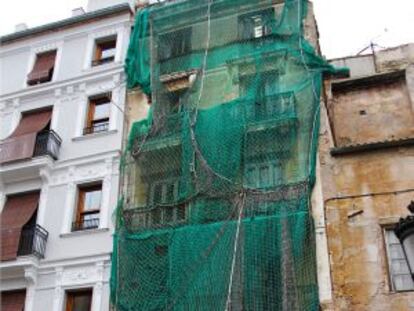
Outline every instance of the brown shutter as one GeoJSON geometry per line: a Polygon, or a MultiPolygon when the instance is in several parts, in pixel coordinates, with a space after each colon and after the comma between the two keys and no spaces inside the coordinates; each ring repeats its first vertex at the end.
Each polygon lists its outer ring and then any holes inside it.
{"type": "Polygon", "coordinates": [[[46,111],[38,112],[36,113],[24,114],[19,124],[13,133],[7,139],[0,143],[0,164],[13,161],[32,158],[35,146],[37,133],[43,130],[47,126],[51,119],[52,113],[51,109],[46,111]]]}
{"type": "Polygon", "coordinates": [[[18,290],[20,291],[1,292],[0,310],[3,311],[23,311],[24,309],[26,295],[26,291],[24,290],[18,290]]]}
{"type": "Polygon", "coordinates": [[[8,197],[3,210],[0,216],[0,243],[1,241],[0,251],[1,261],[12,260],[16,259],[19,245],[21,232],[24,225],[28,222],[35,212],[37,210],[39,198],[39,192],[8,197]]]}
{"type": "Polygon", "coordinates": [[[44,53],[37,55],[36,60],[34,66],[32,70],[29,74],[27,83],[30,85],[36,84],[42,82],[50,81],[51,70],[52,71],[54,67],[56,55],[56,51],[52,51],[44,53]]]}

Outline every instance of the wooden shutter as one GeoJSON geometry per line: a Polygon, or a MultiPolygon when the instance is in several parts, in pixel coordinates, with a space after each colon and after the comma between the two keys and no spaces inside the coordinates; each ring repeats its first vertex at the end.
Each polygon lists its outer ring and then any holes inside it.
{"type": "Polygon", "coordinates": [[[19,124],[13,133],[5,140],[0,143],[0,164],[23,159],[32,158],[35,147],[37,134],[46,128],[50,121],[52,114],[51,109],[46,111],[38,112],[36,113],[24,114],[19,124]]]}
{"type": "Polygon", "coordinates": [[[39,192],[13,196],[8,197],[3,210],[0,216],[0,234],[1,248],[0,246],[1,253],[0,255],[1,261],[14,260],[17,256],[21,233],[23,227],[31,218],[37,209],[39,198],[39,192]]]}
{"type": "Polygon", "coordinates": [[[38,84],[39,83],[50,81],[51,77],[54,67],[56,55],[56,49],[54,51],[38,54],[33,68],[29,74],[27,83],[30,85],[38,84]]]}
{"type": "Polygon", "coordinates": [[[1,295],[0,306],[0,310],[3,311],[23,311],[24,309],[26,295],[26,291],[24,290],[20,290],[18,291],[2,292],[1,295]]]}

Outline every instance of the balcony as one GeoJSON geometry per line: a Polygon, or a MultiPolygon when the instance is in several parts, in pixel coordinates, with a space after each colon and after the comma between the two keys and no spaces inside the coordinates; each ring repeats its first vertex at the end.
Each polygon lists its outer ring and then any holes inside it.
{"type": "Polygon", "coordinates": [[[33,157],[44,156],[49,156],[56,160],[58,159],[61,143],[61,139],[56,132],[52,130],[41,132],[37,135],[34,153],[33,157]]]}
{"type": "Polygon", "coordinates": [[[33,147],[25,142],[18,139],[4,142],[5,143],[0,144],[0,150],[3,154],[3,158],[7,158],[7,160],[0,164],[0,173],[2,180],[8,183],[25,180],[37,178],[40,176],[40,171],[44,168],[51,167],[54,161],[58,159],[60,148],[62,141],[58,134],[52,130],[48,130],[37,133],[33,147]],[[14,159],[16,154],[19,154],[20,150],[25,150],[26,148],[27,150],[27,157],[14,159]],[[34,149],[27,149],[29,147],[34,149]]]}
{"type": "Polygon", "coordinates": [[[35,256],[40,259],[44,258],[45,251],[46,247],[46,243],[48,238],[48,231],[39,225],[35,226],[30,228],[24,228],[21,233],[19,247],[18,252],[18,256],[24,256],[31,255],[35,256]]]}
{"type": "MultiPolygon", "coordinates": [[[[182,118],[183,117],[182,113],[175,113],[163,118],[153,122],[159,126],[148,134],[144,133],[138,135],[135,141],[134,148],[134,154],[145,154],[144,157],[148,157],[152,158],[160,156],[160,151],[164,151],[168,148],[174,150],[181,149],[181,140],[182,118]]],[[[174,153],[173,151],[170,152],[174,153]]]]}
{"type": "Polygon", "coordinates": [[[246,141],[245,156],[246,162],[255,161],[256,158],[260,159],[264,157],[270,158],[275,156],[279,158],[289,154],[293,146],[297,132],[298,120],[295,104],[295,99],[293,93],[284,93],[273,96],[268,96],[259,102],[252,104],[247,112],[248,123],[246,141]]]}

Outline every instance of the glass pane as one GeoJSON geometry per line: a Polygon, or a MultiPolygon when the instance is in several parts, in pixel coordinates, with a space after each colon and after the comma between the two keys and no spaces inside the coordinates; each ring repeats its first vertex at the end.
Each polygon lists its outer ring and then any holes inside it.
{"type": "Polygon", "coordinates": [[[256,168],[254,167],[252,167],[247,169],[246,176],[247,186],[254,187],[256,186],[257,177],[256,176],[256,168]]]}
{"type": "Polygon", "coordinates": [[[273,186],[280,185],[282,181],[281,171],[281,169],[280,165],[276,164],[274,164],[273,167],[273,186]]]}
{"type": "Polygon", "coordinates": [[[173,220],[174,214],[174,209],[171,207],[167,207],[166,209],[165,207],[164,214],[164,221],[165,223],[169,223],[173,222],[174,218],[173,220]]]}
{"type": "Polygon", "coordinates": [[[159,184],[155,186],[154,186],[152,202],[154,204],[161,202],[162,198],[162,186],[163,185],[159,184]]]}
{"type": "Polygon", "coordinates": [[[260,182],[260,186],[263,187],[269,186],[270,182],[269,173],[269,167],[267,166],[263,166],[261,167],[260,168],[259,174],[260,182]]]}
{"type": "Polygon", "coordinates": [[[108,102],[109,103],[100,104],[95,106],[94,119],[95,120],[103,119],[105,118],[109,118],[110,112],[110,103],[108,102]]]}
{"type": "Polygon", "coordinates": [[[170,184],[166,185],[167,189],[166,196],[166,201],[167,203],[171,203],[174,202],[175,194],[175,184],[170,184]]]}
{"type": "Polygon", "coordinates": [[[116,52],[116,48],[112,48],[108,49],[102,50],[102,57],[100,58],[105,58],[114,57],[116,52]]]}
{"type": "Polygon", "coordinates": [[[410,290],[414,289],[414,286],[413,281],[410,275],[408,274],[406,275],[399,275],[394,277],[394,282],[395,290],[400,291],[406,290],[410,290]]]}
{"type": "Polygon", "coordinates": [[[157,209],[153,210],[152,214],[152,218],[153,224],[160,224],[161,222],[161,210],[159,208],[155,208],[157,209]]]}
{"type": "Polygon", "coordinates": [[[74,294],[73,301],[73,307],[71,311],[90,311],[91,303],[91,295],[90,293],[86,293],[82,294],[78,293],[79,294],[74,294]]]}
{"type": "Polygon", "coordinates": [[[85,196],[84,211],[95,210],[100,209],[101,203],[101,196],[102,192],[100,188],[99,190],[89,191],[85,192],[85,196]]]}
{"type": "Polygon", "coordinates": [[[392,259],[405,259],[405,257],[401,246],[397,244],[393,244],[389,246],[390,250],[390,255],[392,259]]]}
{"type": "Polygon", "coordinates": [[[177,213],[176,215],[177,221],[185,220],[186,216],[186,206],[184,205],[180,205],[182,206],[177,207],[176,213],[177,213]]]}

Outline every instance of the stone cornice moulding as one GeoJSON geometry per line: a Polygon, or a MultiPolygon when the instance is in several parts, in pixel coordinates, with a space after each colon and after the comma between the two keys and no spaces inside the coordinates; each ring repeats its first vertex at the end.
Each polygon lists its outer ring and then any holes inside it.
{"type": "Polygon", "coordinates": [[[33,284],[33,285],[37,283],[37,268],[30,266],[32,267],[25,267],[24,272],[24,276],[28,283],[33,284]]]}
{"type": "Polygon", "coordinates": [[[92,82],[96,80],[111,79],[115,74],[119,74],[122,76],[125,74],[123,70],[123,64],[117,64],[113,63],[112,65],[104,68],[100,68],[96,67],[96,70],[92,70],[88,72],[75,77],[69,79],[63,80],[54,81],[49,83],[41,84],[27,88],[21,89],[17,91],[1,95],[0,100],[2,102],[6,102],[6,106],[9,101],[18,100],[22,98],[29,97],[46,95],[50,93],[52,97],[55,93],[55,90],[61,88],[65,88],[68,86],[74,86],[78,84],[82,84],[86,82],[92,82]]]}
{"type": "Polygon", "coordinates": [[[41,44],[44,44],[52,40],[58,41],[62,40],[62,41],[74,39],[81,37],[86,37],[90,33],[96,31],[100,31],[99,29],[110,27],[115,28],[122,26],[125,27],[129,27],[133,24],[128,14],[122,15],[116,15],[120,19],[109,23],[107,21],[103,24],[89,23],[79,30],[74,31],[66,33],[64,33],[68,30],[58,31],[51,34],[49,33],[45,35],[43,40],[38,36],[31,42],[32,37],[25,40],[19,40],[7,47],[2,47],[2,51],[0,51],[0,57],[4,57],[10,54],[12,55],[21,52],[25,52],[29,51],[33,41],[36,40],[41,44]]]}
{"type": "Polygon", "coordinates": [[[92,255],[82,256],[70,258],[64,258],[49,260],[42,260],[41,264],[38,268],[38,275],[50,275],[56,273],[56,269],[60,269],[63,271],[64,268],[78,266],[93,265],[101,261],[106,263],[106,267],[110,267],[111,263],[111,252],[103,252],[92,255]]]}
{"type": "Polygon", "coordinates": [[[46,43],[42,42],[38,44],[32,46],[31,51],[33,53],[37,54],[46,52],[59,49],[63,47],[63,40],[56,40],[58,41],[50,40],[53,42],[46,43]]]}

